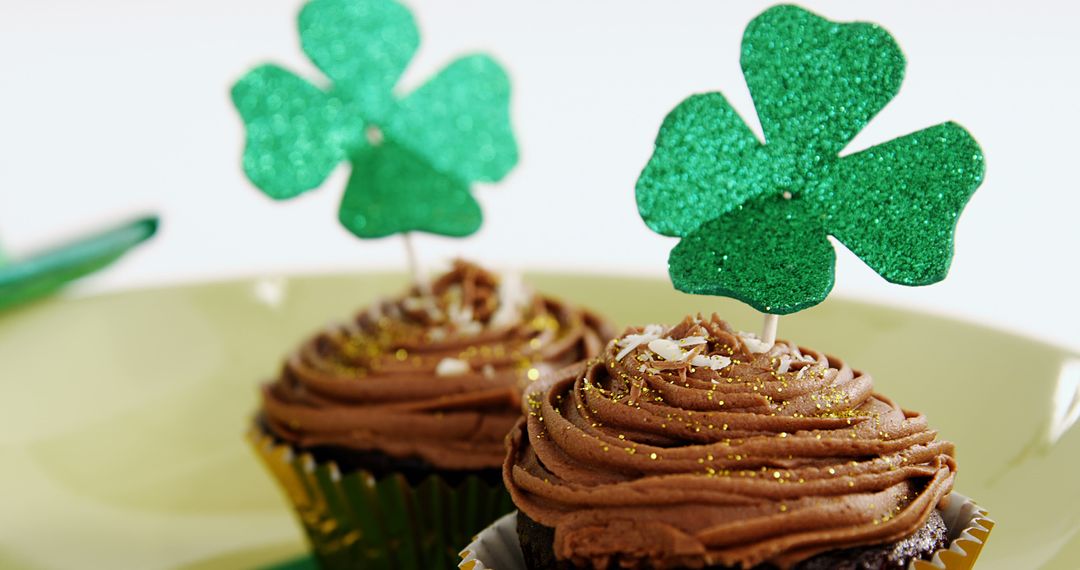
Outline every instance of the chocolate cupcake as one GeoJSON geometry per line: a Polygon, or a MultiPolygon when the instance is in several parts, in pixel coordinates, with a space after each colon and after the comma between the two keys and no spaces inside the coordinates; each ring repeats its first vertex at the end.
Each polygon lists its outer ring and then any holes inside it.
{"type": "Polygon", "coordinates": [[[737,332],[716,317],[688,318],[671,329],[654,325],[632,329],[608,345],[603,356],[549,376],[529,389],[526,405],[528,412],[511,434],[503,476],[518,511],[517,530],[527,569],[593,569],[901,568],[946,546],[950,539],[937,509],[948,501],[956,472],[952,443],[938,440],[922,415],[905,410],[873,390],[871,378],[833,357],[780,340],[771,346],[751,335],[737,332]]]}
{"type": "Polygon", "coordinates": [[[599,354],[610,335],[606,323],[593,314],[549,297],[533,294],[517,278],[497,276],[472,264],[457,260],[449,272],[437,278],[423,295],[416,287],[401,297],[376,303],[349,322],[319,332],[288,357],[278,377],[263,388],[262,404],[252,435],[260,453],[294,502],[317,558],[324,567],[355,567],[360,564],[399,568],[452,567],[460,544],[512,507],[500,478],[505,436],[520,417],[522,388],[540,375],[599,354]]]}

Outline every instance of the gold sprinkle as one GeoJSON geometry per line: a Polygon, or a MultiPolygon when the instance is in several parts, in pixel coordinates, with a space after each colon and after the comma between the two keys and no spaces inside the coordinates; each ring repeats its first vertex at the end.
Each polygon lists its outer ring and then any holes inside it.
{"type": "Polygon", "coordinates": [[[781,504],[778,509],[782,512],[786,512],[788,509],[788,508],[785,504],[781,504]]]}
{"type": "Polygon", "coordinates": [[[408,351],[403,348],[398,348],[395,353],[395,357],[397,361],[405,361],[408,357],[408,351]]]}
{"type": "Polygon", "coordinates": [[[833,468],[829,468],[828,471],[830,475],[835,475],[836,473],[835,469],[833,468]]]}
{"type": "Polygon", "coordinates": [[[773,476],[775,479],[779,479],[781,477],[781,473],[777,471],[778,472],[773,472],[773,476]]]}
{"type": "Polygon", "coordinates": [[[534,381],[538,379],[540,375],[539,370],[535,368],[530,368],[527,373],[528,380],[534,381]]]}
{"type": "Polygon", "coordinates": [[[650,453],[650,459],[654,460],[658,459],[658,455],[654,452],[652,453],[650,453]]]}

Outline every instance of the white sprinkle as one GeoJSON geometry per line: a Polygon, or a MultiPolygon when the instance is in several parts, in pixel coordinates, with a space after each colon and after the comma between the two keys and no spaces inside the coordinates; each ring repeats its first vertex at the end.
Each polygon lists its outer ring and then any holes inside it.
{"type": "Polygon", "coordinates": [[[639,346],[657,339],[664,334],[664,329],[661,325],[651,324],[645,326],[643,332],[639,334],[630,334],[618,340],[617,345],[623,348],[616,356],[616,360],[620,360],[639,346]]]}
{"type": "Polygon", "coordinates": [[[452,376],[464,374],[470,371],[470,365],[466,362],[462,360],[454,358],[443,358],[437,365],[435,371],[437,376],[452,376]]]}
{"type": "MultiPolygon", "coordinates": [[[[286,279],[279,277],[273,278],[264,278],[259,280],[255,283],[253,292],[256,299],[268,307],[275,308],[279,307],[285,298],[287,287],[286,279]]],[[[378,306],[377,302],[374,306],[378,306]]]]}
{"type": "Polygon", "coordinates": [[[665,360],[670,361],[682,361],[687,357],[688,353],[682,350],[676,342],[671,339],[654,339],[648,343],[648,348],[653,352],[665,360]]]}
{"type": "MultiPolygon", "coordinates": [[[[730,358],[720,355],[712,355],[708,356],[702,355],[697,355],[690,360],[691,364],[696,367],[709,368],[713,370],[720,370],[730,365],[732,361],[730,358]]],[[[715,379],[713,382],[716,383],[715,379]]]]}
{"type": "Polygon", "coordinates": [[[464,335],[476,335],[483,331],[483,326],[481,323],[474,321],[469,321],[458,326],[458,332],[464,335]]]}
{"type": "Polygon", "coordinates": [[[753,353],[763,353],[771,349],[773,345],[758,338],[757,334],[746,332],[739,332],[738,335],[746,347],[753,353]]]}
{"type": "Polygon", "coordinates": [[[664,326],[657,324],[649,324],[644,327],[644,334],[659,337],[663,335],[665,331],[664,326]]]}
{"type": "Polygon", "coordinates": [[[450,321],[459,327],[468,323],[473,322],[473,309],[471,306],[465,307],[460,304],[460,302],[455,302],[447,307],[448,315],[450,321]]]}
{"type": "Polygon", "coordinates": [[[442,316],[440,311],[434,304],[430,298],[426,297],[407,297],[401,300],[402,307],[409,311],[417,311],[421,310],[425,311],[432,320],[439,320],[442,316]]]}
{"type": "Polygon", "coordinates": [[[680,347],[684,347],[701,345],[707,343],[707,338],[702,336],[691,336],[683,338],[677,341],[680,347]]]}
{"type": "Polygon", "coordinates": [[[383,304],[382,300],[375,300],[377,301],[371,304],[367,311],[367,317],[372,321],[376,322],[381,319],[384,315],[383,310],[383,304]]]}
{"type": "Polygon", "coordinates": [[[498,289],[498,297],[499,305],[490,320],[490,327],[507,327],[519,322],[532,297],[531,291],[526,287],[520,274],[515,272],[509,272],[502,276],[498,289]]]}

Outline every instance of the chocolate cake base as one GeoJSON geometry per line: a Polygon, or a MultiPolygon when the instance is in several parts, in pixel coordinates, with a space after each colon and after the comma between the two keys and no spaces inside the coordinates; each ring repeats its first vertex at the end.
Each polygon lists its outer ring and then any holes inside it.
{"type": "MultiPolygon", "coordinates": [[[[926,524],[909,537],[896,543],[828,551],[796,564],[792,570],[869,570],[906,568],[912,560],[927,559],[937,550],[947,545],[947,529],[940,515],[935,511],[931,515],[926,524]]],[[[594,570],[574,565],[571,561],[556,560],[553,549],[554,529],[540,524],[519,511],[517,517],[517,533],[528,570],[594,570]]],[[[720,566],[711,566],[702,570],[741,570],[735,567],[720,566]]],[[[617,559],[612,561],[606,570],[618,570],[620,566],[617,559]]],[[[759,565],[750,570],[773,570],[773,565],[759,565]]]]}
{"type": "MultiPolygon", "coordinates": [[[[502,466],[485,469],[461,470],[448,470],[439,468],[418,457],[394,457],[378,451],[363,451],[340,447],[324,446],[301,448],[289,445],[298,453],[309,453],[318,464],[334,462],[343,476],[361,470],[370,472],[377,480],[391,474],[399,474],[405,477],[410,485],[417,485],[432,475],[437,475],[452,486],[458,486],[466,477],[476,476],[489,485],[502,486],[502,466]]],[[[260,417],[256,424],[278,444],[290,445],[275,435],[260,417]]]]}

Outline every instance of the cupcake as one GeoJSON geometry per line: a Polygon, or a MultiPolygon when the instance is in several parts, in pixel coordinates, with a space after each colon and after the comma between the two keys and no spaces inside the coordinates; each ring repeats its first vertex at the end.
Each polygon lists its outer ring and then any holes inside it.
{"type": "Polygon", "coordinates": [[[292,500],[320,565],[329,568],[362,567],[429,568],[454,566],[458,548],[480,529],[512,508],[501,479],[505,437],[520,417],[522,388],[540,375],[599,354],[610,335],[604,321],[593,314],[550,297],[534,294],[515,277],[500,277],[473,264],[457,260],[450,271],[434,280],[424,295],[415,287],[404,296],[375,303],[349,322],[320,331],[288,356],[277,378],[262,388],[262,403],[251,435],[258,451],[292,500]]]}
{"type": "Polygon", "coordinates": [[[923,415],[905,410],[873,389],[872,378],[837,358],[781,340],[771,345],[750,334],[737,332],[715,316],[710,319],[688,317],[671,328],[654,325],[632,329],[608,344],[602,356],[548,376],[528,390],[525,416],[510,433],[503,477],[518,510],[516,528],[525,567],[530,570],[607,569],[845,569],[904,568],[947,547],[957,530],[948,528],[941,511],[950,501],[957,468],[953,444],[938,439],[923,415]]]}

